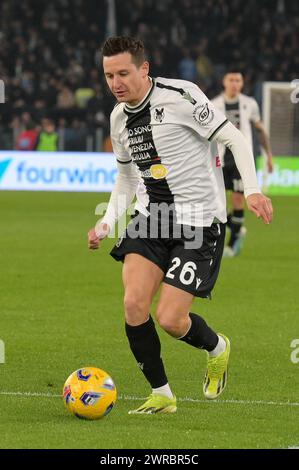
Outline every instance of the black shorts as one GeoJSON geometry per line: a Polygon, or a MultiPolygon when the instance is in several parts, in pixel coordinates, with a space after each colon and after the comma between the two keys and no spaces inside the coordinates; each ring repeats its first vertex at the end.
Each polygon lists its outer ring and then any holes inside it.
{"type": "Polygon", "coordinates": [[[179,225],[181,234],[174,236],[171,229],[169,237],[154,236],[149,236],[150,217],[146,217],[140,213],[136,213],[129,224],[123,235],[118,241],[110,253],[112,257],[118,261],[124,261],[125,256],[130,253],[136,253],[155,263],[165,274],[163,282],[188,292],[197,297],[209,298],[218,276],[223,251],[225,235],[225,224],[219,223],[214,223],[209,227],[197,228],[179,225]],[[130,232],[130,226],[133,222],[135,226],[140,222],[147,225],[146,233],[141,236],[133,237],[130,232]],[[193,246],[196,241],[196,247],[193,246]]]}
{"type": "Polygon", "coordinates": [[[244,194],[243,182],[242,181],[241,176],[235,163],[234,157],[230,151],[226,150],[224,157],[224,162],[223,173],[225,186],[226,190],[231,190],[238,193],[244,194]]]}

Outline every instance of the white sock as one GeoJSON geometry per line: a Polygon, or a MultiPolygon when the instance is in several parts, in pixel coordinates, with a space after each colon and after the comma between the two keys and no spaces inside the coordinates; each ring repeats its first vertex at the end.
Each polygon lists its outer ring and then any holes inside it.
{"type": "Polygon", "coordinates": [[[223,337],[218,335],[218,338],[219,340],[214,350],[210,351],[209,354],[210,357],[215,357],[222,353],[226,350],[226,343],[223,337]]]}
{"type": "Polygon", "coordinates": [[[153,394],[158,394],[163,395],[171,399],[174,398],[174,397],[171,391],[169,384],[167,382],[167,384],[158,388],[153,388],[152,391],[153,394]]]}

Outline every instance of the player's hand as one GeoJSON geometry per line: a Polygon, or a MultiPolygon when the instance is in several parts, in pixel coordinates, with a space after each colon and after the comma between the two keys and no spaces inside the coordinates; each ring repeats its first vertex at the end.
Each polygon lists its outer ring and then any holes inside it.
{"type": "Polygon", "coordinates": [[[95,228],[92,228],[88,233],[88,248],[91,249],[98,249],[99,247],[100,239],[97,235],[95,231],[95,228]]]}
{"type": "Polygon", "coordinates": [[[252,211],[258,218],[262,218],[265,224],[269,224],[272,220],[273,214],[273,209],[271,201],[271,199],[260,193],[255,193],[250,195],[246,198],[247,200],[247,205],[250,211],[252,211]]]}
{"type": "Polygon", "coordinates": [[[100,241],[102,240],[107,236],[109,232],[109,228],[108,224],[100,224],[102,223],[98,224],[96,228],[92,228],[88,233],[88,248],[93,250],[98,249],[100,245],[100,241]]]}
{"type": "Polygon", "coordinates": [[[274,168],[273,161],[272,153],[271,155],[270,153],[267,157],[267,167],[268,173],[272,173],[274,168]]]}

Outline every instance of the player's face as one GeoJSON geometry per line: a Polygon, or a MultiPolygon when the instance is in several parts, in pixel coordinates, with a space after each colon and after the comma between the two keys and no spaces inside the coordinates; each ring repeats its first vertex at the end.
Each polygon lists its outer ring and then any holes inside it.
{"type": "Polygon", "coordinates": [[[238,95],[241,91],[243,87],[243,79],[242,74],[238,73],[229,73],[225,75],[223,82],[224,87],[226,94],[233,97],[234,96],[238,95]]]}
{"type": "Polygon", "coordinates": [[[149,82],[148,81],[149,63],[145,62],[140,66],[138,66],[132,62],[132,54],[126,52],[108,57],[104,56],[103,63],[104,72],[108,86],[113,94],[119,102],[125,102],[133,104],[137,104],[143,97],[146,93],[149,82]]]}

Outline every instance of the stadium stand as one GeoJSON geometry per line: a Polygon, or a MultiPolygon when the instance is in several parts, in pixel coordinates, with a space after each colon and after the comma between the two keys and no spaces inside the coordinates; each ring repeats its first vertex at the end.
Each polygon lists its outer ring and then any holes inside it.
{"type": "MultiPolygon", "coordinates": [[[[109,132],[109,115],[114,102],[107,92],[100,69],[97,64],[99,47],[109,32],[107,26],[107,5],[105,0],[58,0],[47,2],[31,0],[2,0],[0,7],[0,78],[5,82],[5,104],[1,104],[0,125],[0,147],[4,149],[19,148],[19,134],[27,130],[40,131],[43,118],[54,120],[63,150],[96,149],[96,139],[88,143],[88,136],[101,132],[99,141],[103,143],[109,132]]],[[[151,63],[151,76],[178,77],[196,82],[210,98],[221,89],[221,77],[226,68],[233,65],[241,69],[246,77],[246,93],[254,95],[260,104],[262,84],[265,80],[278,81],[290,81],[298,77],[299,69],[298,41],[299,15],[299,3],[286,0],[250,0],[245,3],[241,0],[158,0],[130,0],[130,15],[128,15],[128,2],[115,0],[115,19],[118,34],[136,35],[145,41],[151,63]]]]}

